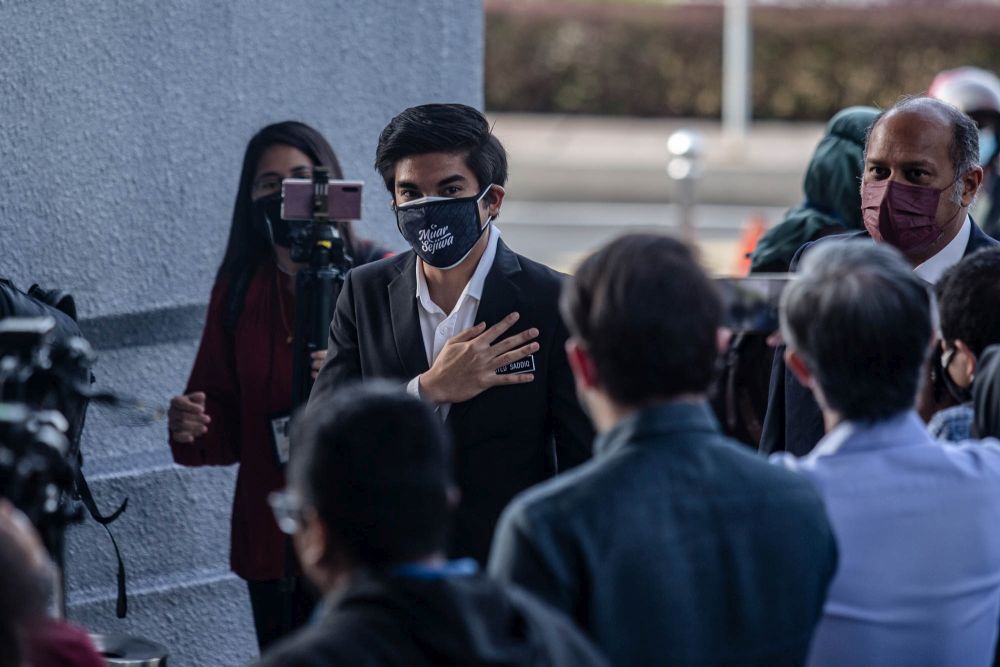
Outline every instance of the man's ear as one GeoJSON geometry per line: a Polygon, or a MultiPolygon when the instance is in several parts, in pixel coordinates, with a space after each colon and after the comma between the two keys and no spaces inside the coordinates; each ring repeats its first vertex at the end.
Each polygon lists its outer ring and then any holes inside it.
{"type": "Polygon", "coordinates": [[[955,345],[958,352],[962,353],[961,358],[963,366],[962,370],[965,376],[971,381],[975,374],[977,364],[977,360],[975,355],[964,341],[956,338],[955,345]]]}
{"type": "Polygon", "coordinates": [[[487,207],[486,209],[487,217],[491,217],[495,220],[499,216],[502,203],[505,196],[505,189],[500,184],[492,184],[490,192],[484,198],[487,202],[487,207]]]}
{"type": "Polygon", "coordinates": [[[982,183],[984,176],[984,172],[981,166],[977,165],[968,170],[962,178],[963,187],[961,200],[963,208],[971,205],[982,183]]]}
{"type": "Polygon", "coordinates": [[[786,347],[784,358],[786,365],[801,385],[812,390],[814,382],[814,377],[804,359],[795,350],[790,347],[786,347]]]}
{"type": "Polygon", "coordinates": [[[327,528],[313,508],[305,508],[303,512],[302,525],[295,535],[295,544],[299,559],[306,571],[313,571],[327,559],[328,539],[327,528]]]}
{"type": "Polygon", "coordinates": [[[593,360],[589,353],[579,340],[571,336],[565,343],[565,350],[570,367],[578,386],[584,389],[596,389],[599,385],[599,380],[593,360]]]}

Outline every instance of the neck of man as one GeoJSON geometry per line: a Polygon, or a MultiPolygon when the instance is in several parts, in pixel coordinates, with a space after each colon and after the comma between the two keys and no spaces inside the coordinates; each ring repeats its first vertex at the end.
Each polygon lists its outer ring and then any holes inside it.
{"type": "Polygon", "coordinates": [[[470,253],[461,263],[450,269],[438,269],[424,262],[420,262],[430,296],[432,301],[446,313],[452,313],[463,291],[475,272],[489,242],[491,230],[487,229],[482,234],[470,253]]]}
{"type": "Polygon", "coordinates": [[[617,402],[602,392],[596,392],[587,400],[588,408],[588,413],[598,433],[604,434],[612,429],[622,421],[629,417],[646,408],[662,405],[677,403],[699,403],[706,400],[705,394],[699,393],[685,393],[667,397],[654,397],[635,404],[628,405],[617,402]]]}
{"type": "MultiPolygon", "coordinates": [[[[336,595],[347,589],[351,584],[365,568],[358,566],[326,567],[321,574],[313,575],[313,582],[325,597],[336,595]]],[[[400,565],[415,565],[430,568],[435,568],[443,565],[448,561],[443,552],[437,551],[425,556],[409,561],[400,565]]]]}

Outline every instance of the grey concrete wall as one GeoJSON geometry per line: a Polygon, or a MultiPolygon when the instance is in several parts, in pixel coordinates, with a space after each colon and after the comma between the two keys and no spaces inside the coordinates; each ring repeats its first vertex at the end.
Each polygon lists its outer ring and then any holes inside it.
{"type": "MultiPolygon", "coordinates": [[[[0,0],[0,272],[24,288],[34,282],[71,291],[101,356],[96,371],[101,385],[135,394],[161,406],[183,387],[196,347],[204,306],[224,246],[245,142],[264,124],[293,117],[314,125],[331,139],[348,176],[368,181],[361,234],[400,247],[385,194],[371,167],[378,132],[393,114],[412,104],[449,99],[482,106],[482,7],[477,0],[337,0],[278,3],[259,0],[106,0],[76,4],[43,0],[0,0]]],[[[236,665],[254,658],[255,646],[244,586],[228,572],[228,535],[234,469],[180,469],[170,462],[164,423],[138,427],[119,415],[92,410],[84,439],[85,467],[105,511],[121,496],[130,496],[129,510],[115,526],[129,571],[130,614],[123,622],[114,617],[115,569],[111,547],[102,529],[91,523],[69,531],[68,568],[70,618],[96,630],[134,632],[168,644],[173,665],[236,665]]]]}

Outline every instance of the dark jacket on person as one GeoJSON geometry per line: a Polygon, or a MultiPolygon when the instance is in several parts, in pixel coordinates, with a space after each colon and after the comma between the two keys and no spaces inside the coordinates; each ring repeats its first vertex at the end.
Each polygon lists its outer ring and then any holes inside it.
{"type": "Polygon", "coordinates": [[[751,272],[787,272],[797,250],[804,244],[822,236],[864,229],[861,211],[860,188],[866,131],[878,114],[878,110],[872,107],[855,106],[844,109],[832,117],[826,127],[826,133],[817,146],[806,172],[803,186],[805,197],[803,203],[789,211],[781,222],[772,228],[761,238],[751,256],[751,272]]]}
{"type": "Polygon", "coordinates": [[[974,380],[972,384],[972,401],[974,414],[972,432],[973,438],[984,438],[989,437],[1000,438],[1000,344],[987,347],[979,356],[974,380]]]}
{"type": "MultiPolygon", "coordinates": [[[[776,350],[772,367],[767,410],[764,422],[759,450],[767,454],[784,450],[800,457],[810,452],[825,434],[825,428],[821,411],[810,390],[799,383],[784,363],[785,346],[781,345],[776,350]]],[[[964,257],[981,249],[1000,245],[998,241],[988,236],[973,222],[964,257]]],[[[822,243],[829,238],[844,239],[868,239],[867,231],[820,238],[814,243],[822,243]]],[[[793,260],[791,269],[795,271],[802,256],[814,244],[810,243],[802,247],[793,260]]]]}
{"type": "Polygon", "coordinates": [[[651,406],[623,420],[596,441],[594,460],[519,496],[503,514],[490,560],[490,574],[523,586],[571,616],[615,665],[803,665],[836,565],[836,544],[819,494],[806,478],[774,466],[720,433],[718,423],[705,403],[675,403],[651,406]]]}
{"type": "MultiPolygon", "coordinates": [[[[454,557],[472,556],[484,564],[487,557],[494,527],[502,510],[516,493],[589,458],[594,429],[579,404],[564,349],[568,334],[557,309],[563,276],[548,268],[511,251],[501,240],[485,282],[475,321],[491,326],[515,310],[521,317],[504,337],[537,327],[540,349],[529,357],[534,376],[533,382],[491,388],[468,401],[451,405],[446,421],[454,437],[454,466],[462,500],[455,514],[449,554],[454,557]]],[[[416,256],[410,251],[353,270],[347,277],[331,323],[329,354],[313,388],[308,410],[316,409],[327,391],[356,379],[387,378],[404,384],[429,368],[420,326],[416,293],[416,256]]]]}
{"type": "Polygon", "coordinates": [[[263,667],[357,667],[397,665],[401,667],[489,665],[499,667],[594,667],[608,664],[591,643],[561,614],[514,586],[503,584],[481,575],[424,578],[404,576],[364,576],[336,598],[324,602],[313,623],[267,652],[259,664],[263,667]]]}

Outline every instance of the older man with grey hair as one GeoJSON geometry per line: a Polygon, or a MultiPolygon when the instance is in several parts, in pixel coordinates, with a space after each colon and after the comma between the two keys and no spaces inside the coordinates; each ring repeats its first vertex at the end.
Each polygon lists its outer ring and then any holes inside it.
{"type": "Polygon", "coordinates": [[[828,433],[804,459],[778,453],[772,460],[812,478],[823,497],[839,545],[840,560],[811,648],[809,665],[987,665],[992,661],[1000,613],[1000,443],[994,440],[950,446],[933,440],[913,408],[932,333],[929,289],[900,253],[886,244],[833,240],[819,245],[804,258],[799,277],[788,286],[781,303],[781,327],[787,346],[783,356],[792,374],[817,398],[828,433]]]}

